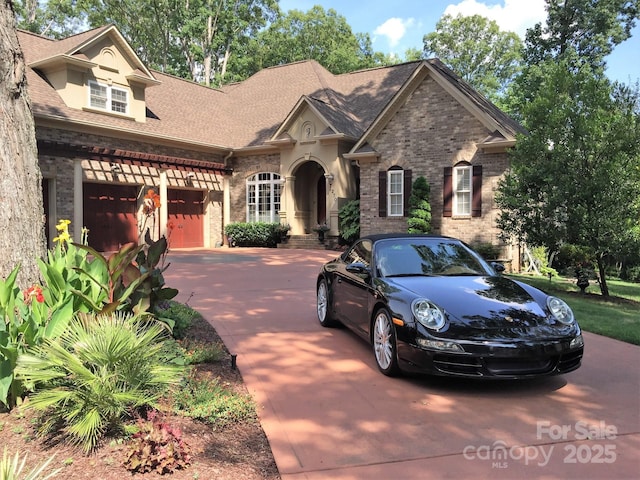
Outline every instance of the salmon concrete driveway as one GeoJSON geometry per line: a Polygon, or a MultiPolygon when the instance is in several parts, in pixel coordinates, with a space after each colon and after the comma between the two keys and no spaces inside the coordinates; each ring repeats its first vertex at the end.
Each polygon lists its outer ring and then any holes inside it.
{"type": "Polygon", "coordinates": [[[177,300],[188,301],[213,325],[231,352],[237,354],[237,363],[248,388],[257,402],[261,424],[268,437],[282,480],[342,479],[541,478],[547,479],[640,478],[640,347],[585,333],[585,357],[581,369],[567,375],[523,382],[484,382],[432,377],[388,378],[378,373],[370,346],[344,328],[324,329],[317,322],[315,308],[315,279],[321,264],[338,254],[334,252],[301,250],[227,248],[170,253],[171,266],[165,274],[167,284],[181,290],[177,300]]]}

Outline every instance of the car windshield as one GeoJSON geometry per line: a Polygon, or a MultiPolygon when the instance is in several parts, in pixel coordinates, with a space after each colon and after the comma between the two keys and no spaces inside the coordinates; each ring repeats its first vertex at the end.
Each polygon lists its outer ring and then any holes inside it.
{"type": "Polygon", "coordinates": [[[439,238],[398,238],[378,241],[375,250],[376,267],[379,275],[387,277],[398,276],[465,276],[488,275],[493,273],[490,267],[474,252],[460,242],[439,238]]]}

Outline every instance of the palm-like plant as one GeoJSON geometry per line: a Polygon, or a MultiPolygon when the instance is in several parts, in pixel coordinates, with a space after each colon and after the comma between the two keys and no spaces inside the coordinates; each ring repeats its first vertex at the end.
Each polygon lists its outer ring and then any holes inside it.
{"type": "Polygon", "coordinates": [[[41,465],[36,467],[27,474],[23,474],[27,456],[26,454],[22,457],[22,461],[20,461],[20,456],[17,452],[13,458],[9,457],[6,446],[5,445],[3,456],[0,462],[0,480],[47,480],[53,477],[60,472],[60,468],[47,474],[43,473],[52,461],[55,456],[55,454],[48,459],[41,465]]]}
{"type": "Polygon", "coordinates": [[[72,320],[67,330],[56,339],[48,339],[18,358],[16,374],[28,387],[37,389],[26,406],[47,413],[40,430],[41,435],[59,430],[72,442],[82,446],[86,452],[90,451],[107,432],[119,429],[122,425],[122,421],[138,407],[155,405],[157,400],[169,385],[175,385],[181,381],[183,370],[177,365],[162,365],[157,354],[167,333],[163,325],[156,321],[146,321],[119,313],[114,313],[107,315],[89,316],[80,314],[72,320]]]}

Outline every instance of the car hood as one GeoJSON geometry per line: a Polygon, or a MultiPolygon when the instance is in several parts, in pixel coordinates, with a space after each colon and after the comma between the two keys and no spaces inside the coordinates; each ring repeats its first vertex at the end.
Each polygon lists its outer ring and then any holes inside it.
{"type": "MultiPolygon", "coordinates": [[[[519,284],[507,278],[498,276],[442,276],[438,277],[398,277],[386,279],[392,298],[395,292],[408,291],[416,296],[429,299],[445,311],[449,321],[445,330],[450,334],[461,335],[463,331],[466,336],[507,337],[512,338],[525,336],[557,336],[567,329],[558,327],[549,317],[543,306],[534,299],[532,295],[519,284]]],[[[544,303],[542,292],[539,298],[544,303]]]]}

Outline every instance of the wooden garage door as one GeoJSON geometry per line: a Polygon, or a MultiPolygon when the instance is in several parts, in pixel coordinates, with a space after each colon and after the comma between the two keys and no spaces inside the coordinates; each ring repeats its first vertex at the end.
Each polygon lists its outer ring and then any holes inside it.
{"type": "Polygon", "coordinates": [[[200,191],[170,189],[167,194],[168,196],[168,220],[169,224],[173,224],[173,228],[171,232],[171,248],[190,248],[203,246],[204,192],[200,191]]]}
{"type": "Polygon", "coordinates": [[[104,252],[118,250],[122,244],[137,241],[138,236],[136,215],[138,186],[84,183],[83,187],[83,195],[84,199],[83,212],[84,226],[89,229],[89,245],[99,251],[104,252]]]}

